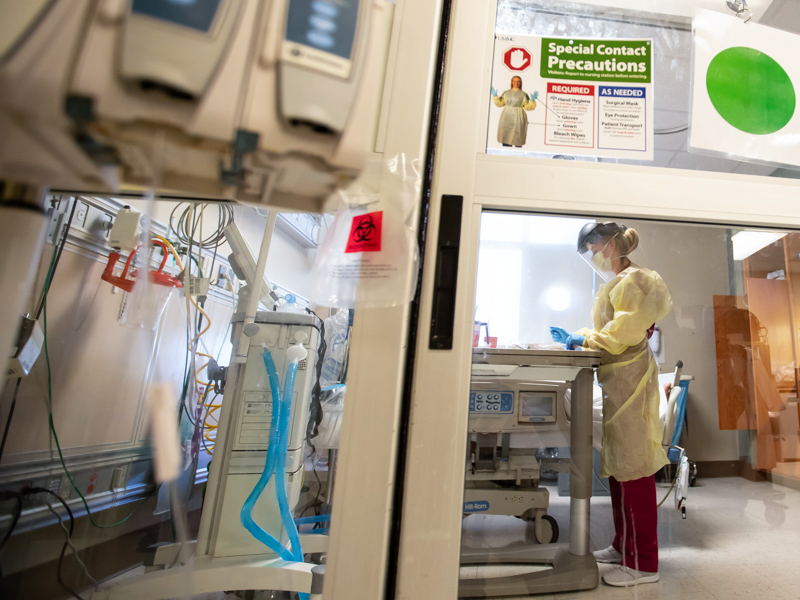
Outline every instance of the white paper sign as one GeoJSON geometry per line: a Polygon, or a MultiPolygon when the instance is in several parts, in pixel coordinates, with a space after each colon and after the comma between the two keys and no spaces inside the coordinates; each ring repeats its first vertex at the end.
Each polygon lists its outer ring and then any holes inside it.
{"type": "Polygon", "coordinates": [[[652,39],[589,39],[496,35],[487,139],[487,149],[517,149],[529,152],[653,160],[653,124],[652,39]]]}
{"type": "Polygon", "coordinates": [[[796,109],[797,89],[800,84],[800,36],[750,22],[745,23],[743,19],[705,10],[697,10],[693,23],[693,56],[694,68],[689,149],[704,152],[717,152],[747,160],[777,164],[800,165],[800,117],[796,109]]]}

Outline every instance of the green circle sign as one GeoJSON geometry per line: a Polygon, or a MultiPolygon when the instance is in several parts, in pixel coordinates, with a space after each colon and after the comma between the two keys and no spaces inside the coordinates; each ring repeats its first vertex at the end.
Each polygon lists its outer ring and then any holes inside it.
{"type": "Polygon", "coordinates": [[[774,133],[784,127],[793,116],[796,104],[796,95],[791,79],[783,68],[771,57],[755,49],[744,47],[733,47],[722,51],[715,56],[708,67],[706,83],[711,102],[722,118],[735,128],[750,134],[762,135],[774,133]]]}

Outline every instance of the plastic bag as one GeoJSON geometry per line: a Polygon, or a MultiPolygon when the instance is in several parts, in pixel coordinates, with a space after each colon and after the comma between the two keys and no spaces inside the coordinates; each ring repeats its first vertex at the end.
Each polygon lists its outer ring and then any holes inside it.
{"type": "Polygon", "coordinates": [[[320,377],[320,383],[322,387],[326,387],[341,382],[342,373],[347,352],[347,338],[349,326],[349,310],[343,310],[324,320],[326,349],[320,377]]]}
{"type": "Polygon", "coordinates": [[[317,305],[346,308],[389,307],[411,302],[416,285],[418,250],[415,234],[406,221],[411,219],[419,187],[420,177],[414,166],[399,157],[386,163],[384,176],[377,185],[362,181],[340,192],[340,203],[333,222],[319,248],[312,271],[312,279],[316,283],[311,297],[317,305]]]}
{"type": "Polygon", "coordinates": [[[128,327],[154,331],[158,325],[171,297],[174,289],[143,281],[137,283],[131,293],[124,292],[123,304],[119,317],[119,324],[128,327]]]}

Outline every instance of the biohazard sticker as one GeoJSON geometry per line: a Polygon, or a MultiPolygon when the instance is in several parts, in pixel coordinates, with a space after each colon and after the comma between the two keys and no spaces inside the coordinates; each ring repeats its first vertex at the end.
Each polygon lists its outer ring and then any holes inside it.
{"type": "Polygon", "coordinates": [[[369,252],[379,252],[381,249],[382,225],[382,217],[383,211],[378,211],[354,217],[352,223],[350,232],[345,250],[345,253],[369,252]]]}

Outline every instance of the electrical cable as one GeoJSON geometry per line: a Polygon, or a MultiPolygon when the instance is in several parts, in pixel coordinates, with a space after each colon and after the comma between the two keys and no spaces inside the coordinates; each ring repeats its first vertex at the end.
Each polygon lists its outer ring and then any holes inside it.
{"type": "Polygon", "coordinates": [[[661,501],[657,506],[658,509],[667,499],[670,495],[677,481],[677,476],[673,479],[671,487],[670,488],[667,493],[661,501]]]}
{"type": "Polygon", "coordinates": [[[195,240],[194,235],[196,231],[196,223],[191,221],[190,214],[196,211],[197,204],[202,204],[201,213],[212,203],[187,203],[183,202],[176,205],[170,215],[170,228],[182,244],[191,245],[197,245],[204,249],[218,248],[225,240],[223,229],[234,222],[234,210],[229,204],[215,204],[219,212],[218,228],[207,237],[203,239],[201,230],[199,239],[195,240]],[[177,226],[175,222],[175,214],[178,209],[185,204],[189,204],[177,218],[177,226]]]}
{"type": "Polygon", "coordinates": [[[325,325],[323,320],[311,310],[307,308],[305,310],[319,321],[319,339],[315,369],[316,380],[311,392],[311,399],[306,434],[306,443],[311,447],[312,451],[316,451],[315,447],[311,440],[319,434],[318,428],[322,421],[323,417],[321,403],[321,376],[324,358],[327,351],[327,344],[325,340],[325,325]]]}
{"type": "Polygon", "coordinates": [[[186,331],[186,339],[187,349],[185,356],[184,376],[180,402],[180,410],[184,412],[192,425],[195,425],[195,421],[186,405],[186,400],[188,396],[188,392],[192,366],[189,362],[191,357],[190,347],[191,348],[190,338],[191,334],[191,316],[190,312],[187,312],[186,331]]]}
{"type": "MultiPolygon", "coordinates": [[[[147,496],[123,519],[113,524],[103,525],[96,523],[85,498],[77,486],[71,473],[67,467],[65,462],[54,424],[52,398],[52,371],[49,354],[47,327],[47,299],[50,287],[49,283],[45,288],[42,305],[43,309],[43,341],[47,370],[47,389],[48,421],[50,430],[53,436],[61,465],[70,483],[80,498],[92,525],[102,529],[109,529],[125,523],[137,511],[157,492],[157,488],[147,496]]],[[[55,254],[54,259],[51,263],[51,272],[54,271],[55,259],[55,254]]]]}
{"type": "Polygon", "coordinates": [[[22,508],[21,495],[15,492],[3,491],[0,494],[0,500],[8,500],[14,498],[17,500],[16,508],[10,525],[0,544],[0,551],[3,548],[10,538],[13,532],[16,527],[21,516],[22,508]]]}
{"type": "Polygon", "coordinates": [[[73,488],[79,496],[83,504],[90,521],[93,526],[102,529],[110,529],[120,525],[126,522],[152,497],[157,493],[157,488],[145,497],[142,500],[129,514],[118,522],[106,525],[96,523],[85,498],[75,483],[73,476],[66,466],[63,455],[53,422],[53,416],[51,411],[49,417],[49,426],[55,442],[61,464],[68,479],[73,488]]]}
{"type": "MultiPolygon", "coordinates": [[[[677,476],[672,482],[672,484],[669,490],[663,499],[658,503],[657,508],[659,508],[666,500],[669,496],[673,489],[677,481],[677,476]]],[[[592,470],[593,474],[597,479],[601,486],[607,491],[611,493],[609,488],[605,485],[600,477],[593,468],[592,470]]]]}
{"type": "MultiPolygon", "coordinates": [[[[212,359],[211,355],[197,351],[197,343],[200,337],[211,328],[211,318],[191,295],[187,295],[187,357],[184,370],[184,383],[181,396],[181,406],[191,424],[197,428],[197,423],[186,404],[189,394],[189,372],[186,366],[191,355],[191,367],[194,368],[195,364],[194,360],[197,354],[212,359]],[[198,323],[195,329],[195,334],[192,338],[192,324],[196,322],[191,316],[191,308],[193,304],[197,311],[206,318],[207,322],[205,329],[201,329],[202,325],[202,317],[198,317],[198,323]]],[[[182,262],[178,253],[170,241],[161,236],[154,236],[162,241],[173,256],[179,269],[185,273],[185,279],[189,276],[186,272],[189,261],[188,259],[186,267],[182,262]]],[[[199,379],[198,373],[206,367],[208,363],[195,371],[195,380],[197,384],[208,386],[208,382],[204,382],[199,379]]],[[[195,260],[201,278],[202,272],[198,262],[194,255],[189,255],[190,259],[195,260]]]]}
{"type": "Polygon", "coordinates": [[[318,484],[318,488],[317,493],[314,500],[315,512],[316,515],[319,515],[320,513],[318,509],[321,503],[319,500],[321,493],[322,487],[322,483],[320,478],[315,468],[314,467],[313,472],[318,484]]]}
{"type": "Polygon", "coordinates": [[[14,412],[18,394],[22,378],[18,376],[15,386],[12,399],[1,442],[0,443],[0,462],[2,458],[14,412]]]}
{"type": "MultiPolygon", "coordinates": [[[[44,307],[45,299],[67,240],[68,235],[78,202],[77,198],[74,198],[71,211],[62,233],[58,248],[54,250],[45,280],[42,295],[36,315],[37,321],[42,313],[44,307]]],[[[14,413],[18,393],[21,382],[21,378],[17,378],[14,392],[2,439],[0,443],[0,461],[2,458],[7,438],[14,413]]]]}
{"type": "Polygon", "coordinates": [[[316,472],[316,465],[319,459],[315,459],[311,469],[314,473],[318,483],[318,489],[314,499],[307,503],[299,512],[299,516],[303,517],[306,511],[313,507],[316,515],[320,514],[317,509],[319,504],[321,504],[319,499],[322,492],[322,484],[321,480],[316,472]]]}
{"type": "Polygon", "coordinates": [[[42,296],[36,314],[36,319],[39,319],[43,311],[46,294],[50,286],[65,246],[68,235],[78,202],[78,198],[74,198],[72,208],[66,224],[65,224],[58,249],[54,251],[54,255],[45,283],[42,296]]]}
{"type": "MultiPolygon", "coordinates": [[[[64,500],[49,490],[40,489],[43,491],[54,494],[62,504],[70,517],[70,526],[66,533],[67,535],[67,540],[62,547],[59,557],[59,560],[56,573],[58,583],[71,595],[78,600],[84,600],[82,596],[76,592],[65,583],[62,576],[63,559],[67,548],[69,544],[69,540],[74,530],[74,515],[64,500]]],[[[60,515],[56,513],[59,518],[59,523],[61,523],[60,515]]]]}
{"type": "Polygon", "coordinates": [[[97,580],[91,576],[86,565],[80,557],[77,550],[72,541],[70,532],[63,523],[61,515],[54,508],[48,497],[45,501],[51,513],[57,517],[59,525],[64,532],[66,537],[66,543],[72,551],[76,560],[82,568],[87,578],[94,584],[95,588],[98,586],[97,580]]]}
{"type": "Polygon", "coordinates": [[[205,392],[205,398],[207,398],[208,394],[211,389],[215,390],[215,394],[211,404],[205,404],[204,401],[202,405],[207,410],[203,419],[201,434],[201,440],[206,451],[209,455],[213,455],[213,451],[216,437],[216,433],[214,433],[214,437],[211,437],[211,433],[217,429],[219,421],[217,419],[217,424],[215,425],[209,423],[209,417],[223,405],[219,404],[213,404],[214,400],[220,395],[214,384],[205,392]],[[210,442],[212,445],[210,449],[205,442],[210,442]]]}
{"type": "Polygon", "coordinates": [[[75,530],[75,516],[69,506],[64,499],[53,491],[46,488],[36,487],[31,487],[18,492],[5,491],[0,493],[0,499],[5,500],[16,498],[17,502],[17,509],[8,531],[0,544],[0,550],[5,545],[16,527],[22,512],[22,496],[32,494],[49,494],[60,502],[69,517],[69,529],[65,528],[60,515],[46,499],[47,506],[56,516],[62,528],[66,532],[67,540],[62,548],[58,560],[58,566],[56,572],[56,578],[60,586],[64,588],[70,595],[79,600],[83,600],[82,596],[68,586],[64,581],[61,575],[64,562],[64,555],[67,551],[67,547],[71,547],[76,559],[83,567],[90,580],[97,586],[97,581],[90,575],[88,570],[78,555],[71,538],[75,530]]]}

